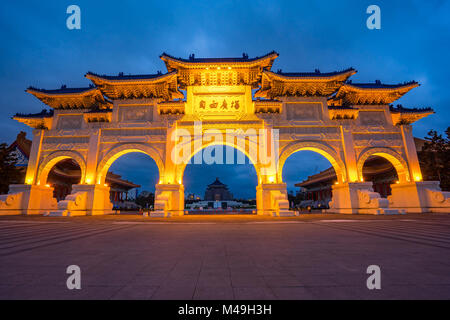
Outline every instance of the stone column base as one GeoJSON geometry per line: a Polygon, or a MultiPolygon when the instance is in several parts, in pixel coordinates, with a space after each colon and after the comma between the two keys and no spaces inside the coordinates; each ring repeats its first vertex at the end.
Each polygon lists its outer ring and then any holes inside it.
{"type": "Polygon", "coordinates": [[[289,210],[289,201],[288,201],[286,185],[284,182],[280,184],[260,184],[256,187],[257,215],[284,216],[295,216],[294,211],[289,210]]]}
{"type": "Polygon", "coordinates": [[[72,186],[72,193],[63,200],[59,202],[57,210],[55,210],[49,213],[50,216],[69,216],[92,215],[96,215],[113,214],[113,206],[110,200],[110,189],[109,187],[97,184],[93,185],[86,185],[80,184],[72,186]]]}
{"type": "Polygon", "coordinates": [[[150,217],[167,217],[180,216],[184,215],[184,186],[181,184],[158,184],[156,186],[154,211],[150,213],[150,217]]]}
{"type": "Polygon", "coordinates": [[[349,183],[342,183],[332,186],[332,200],[330,203],[330,210],[329,208],[326,213],[352,214],[400,214],[401,210],[389,208],[389,203],[388,199],[383,198],[377,193],[373,191],[372,182],[351,182],[349,183]]]}
{"type": "Polygon", "coordinates": [[[44,214],[56,209],[57,205],[57,201],[53,196],[54,189],[52,187],[33,185],[28,185],[25,184],[21,185],[9,185],[9,193],[5,195],[0,195],[0,215],[17,215],[22,214],[26,215],[39,214],[44,214]]]}
{"type": "Polygon", "coordinates": [[[441,191],[438,181],[421,181],[419,182],[412,182],[393,184],[391,186],[392,194],[388,198],[390,202],[390,207],[404,210],[408,213],[442,212],[446,213],[450,213],[450,192],[445,192],[441,191]]]}

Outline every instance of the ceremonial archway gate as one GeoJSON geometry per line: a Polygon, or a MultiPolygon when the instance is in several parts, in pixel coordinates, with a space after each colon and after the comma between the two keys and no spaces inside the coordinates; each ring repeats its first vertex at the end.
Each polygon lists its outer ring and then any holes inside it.
{"type": "Polygon", "coordinates": [[[32,145],[24,185],[10,185],[10,194],[0,196],[0,212],[4,214],[18,214],[49,213],[57,215],[102,214],[111,212],[112,205],[109,199],[109,186],[104,183],[109,166],[120,156],[129,152],[142,152],[153,158],[158,166],[160,179],[156,187],[154,216],[174,216],[184,214],[184,198],[183,175],[186,163],[206,160],[193,157],[198,151],[220,145],[227,145],[242,151],[254,165],[258,176],[257,197],[257,214],[278,216],[292,215],[287,198],[286,186],[281,175],[284,163],[291,154],[301,150],[315,151],[327,158],[335,169],[337,178],[329,211],[340,213],[383,213],[445,211],[449,209],[449,193],[440,191],[438,182],[423,182],[411,129],[411,123],[432,113],[432,109],[408,109],[389,105],[417,85],[416,81],[390,86],[379,82],[358,84],[347,79],[357,72],[352,68],[336,72],[287,73],[270,71],[278,53],[272,52],[261,57],[250,58],[245,54],[240,58],[195,58],[194,54],[187,59],[176,58],[166,54],[160,55],[168,70],[165,74],[105,76],[89,72],[85,76],[93,82],[89,88],[68,88],[64,86],[56,90],[47,90],[30,87],[27,91],[52,108],[49,112],[28,115],[18,114],[13,118],[34,128],[32,145]],[[392,194],[387,200],[372,190],[372,183],[363,181],[362,168],[366,159],[374,155],[382,156],[391,162],[397,170],[399,181],[392,185],[392,194]],[[53,188],[46,183],[48,172],[59,160],[71,158],[81,167],[82,176],[80,184],[73,186],[72,193],[58,203],[52,196],[53,188]]]}

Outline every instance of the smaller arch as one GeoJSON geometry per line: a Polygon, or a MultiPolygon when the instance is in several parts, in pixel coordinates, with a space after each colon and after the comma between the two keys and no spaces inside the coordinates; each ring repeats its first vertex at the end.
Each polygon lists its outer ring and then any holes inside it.
{"type": "Polygon", "coordinates": [[[359,179],[363,179],[363,167],[366,160],[371,156],[379,156],[384,158],[390,162],[395,168],[400,182],[405,182],[410,181],[410,177],[409,173],[408,164],[400,154],[390,148],[386,147],[377,147],[373,148],[368,148],[362,151],[358,159],[357,165],[358,177],[359,179]]]}
{"type": "Polygon", "coordinates": [[[345,166],[344,164],[334,149],[324,143],[312,141],[299,141],[288,144],[281,150],[278,165],[278,181],[282,181],[282,173],[284,165],[287,159],[293,154],[299,151],[305,150],[317,152],[326,158],[331,164],[335,170],[338,182],[344,182],[347,180],[346,175],[345,166]]]}
{"type": "Polygon", "coordinates": [[[157,149],[149,145],[138,143],[125,143],[111,148],[103,158],[100,162],[97,167],[97,175],[96,180],[98,184],[104,184],[105,182],[106,175],[111,165],[121,156],[128,153],[135,152],[143,153],[151,157],[155,162],[158,168],[159,174],[160,179],[163,179],[164,171],[164,164],[162,159],[157,149]]]}
{"type": "Polygon", "coordinates": [[[86,170],[86,163],[82,155],[75,151],[56,151],[43,158],[41,163],[40,163],[37,176],[36,183],[42,185],[47,182],[48,175],[50,171],[56,164],[62,160],[67,159],[71,159],[75,161],[79,165],[81,172],[81,176],[80,183],[84,181],[86,170]]]}

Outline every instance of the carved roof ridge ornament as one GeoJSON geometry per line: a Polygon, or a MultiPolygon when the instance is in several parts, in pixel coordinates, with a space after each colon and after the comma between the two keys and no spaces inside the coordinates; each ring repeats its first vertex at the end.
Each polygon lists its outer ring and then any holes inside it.
{"type": "Polygon", "coordinates": [[[327,72],[328,73],[317,72],[277,72],[277,73],[270,71],[262,71],[270,77],[275,78],[286,81],[302,81],[309,80],[318,81],[322,81],[325,79],[345,79],[341,81],[347,80],[351,76],[357,73],[357,70],[352,67],[341,71],[327,72]]]}
{"type": "Polygon", "coordinates": [[[242,57],[226,58],[196,58],[195,55],[191,55],[189,59],[177,58],[164,52],[159,56],[165,63],[168,71],[176,70],[181,67],[182,68],[204,68],[208,65],[212,67],[221,66],[230,66],[232,65],[245,67],[258,66],[258,65],[263,68],[271,69],[273,62],[279,55],[276,51],[272,51],[264,55],[252,58],[250,58],[244,53],[242,57]]]}
{"type": "Polygon", "coordinates": [[[93,86],[86,87],[72,88],[68,88],[64,85],[59,89],[42,89],[36,88],[32,86],[28,87],[25,91],[34,95],[56,96],[69,95],[84,95],[88,94],[92,91],[97,91],[98,89],[97,87],[93,86]]]}
{"type": "Polygon", "coordinates": [[[101,75],[91,72],[86,72],[85,77],[89,79],[95,83],[98,82],[103,82],[107,83],[109,82],[114,83],[118,83],[125,82],[123,83],[146,82],[160,82],[167,81],[171,79],[177,75],[177,71],[174,71],[163,74],[161,73],[152,74],[138,75],[125,75],[122,73],[117,76],[101,75]]]}

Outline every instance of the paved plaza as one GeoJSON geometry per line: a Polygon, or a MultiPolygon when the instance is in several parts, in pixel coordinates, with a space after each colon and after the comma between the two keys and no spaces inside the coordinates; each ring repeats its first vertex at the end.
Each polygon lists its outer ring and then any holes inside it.
{"type": "Polygon", "coordinates": [[[287,218],[278,218],[251,216],[189,216],[167,219],[147,218],[129,215],[63,218],[51,217],[0,217],[0,299],[450,299],[450,215],[440,214],[390,216],[350,216],[313,214],[287,218]],[[378,265],[381,269],[381,290],[367,290],[366,281],[369,276],[366,272],[368,265],[378,265]],[[70,265],[78,265],[81,269],[81,290],[68,290],[66,268],[70,265]]]}

